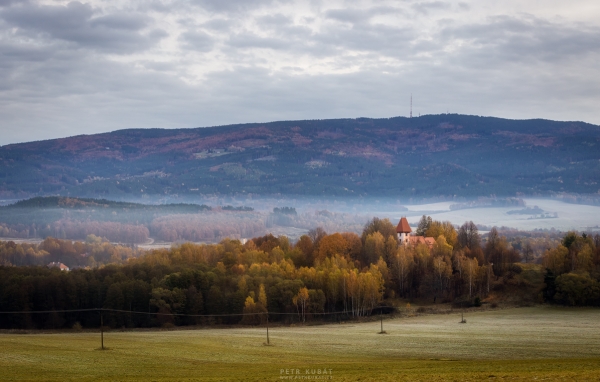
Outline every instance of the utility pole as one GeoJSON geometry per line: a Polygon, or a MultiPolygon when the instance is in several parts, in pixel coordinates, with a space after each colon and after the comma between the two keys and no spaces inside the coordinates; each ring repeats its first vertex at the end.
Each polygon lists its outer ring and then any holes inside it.
{"type": "Polygon", "coordinates": [[[410,107],[410,118],[412,118],[412,94],[411,92],[410,107]]]}
{"type": "Polygon", "coordinates": [[[387,334],[383,329],[383,308],[380,308],[380,322],[381,332],[380,330],[379,334],[387,334]]]}
{"type": "Polygon", "coordinates": [[[267,314],[267,322],[266,320],[267,326],[267,345],[270,345],[269,332],[269,323],[268,318],[269,320],[268,311],[267,314]]]}
{"type": "Polygon", "coordinates": [[[103,317],[102,310],[100,310],[101,326],[101,349],[104,350],[103,333],[103,317]]]}

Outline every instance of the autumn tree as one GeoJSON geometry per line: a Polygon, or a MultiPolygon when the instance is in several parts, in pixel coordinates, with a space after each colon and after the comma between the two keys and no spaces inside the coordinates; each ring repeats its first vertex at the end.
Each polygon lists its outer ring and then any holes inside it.
{"type": "Polygon", "coordinates": [[[543,256],[543,263],[546,268],[552,271],[554,275],[560,275],[567,272],[569,268],[569,263],[568,259],[569,253],[568,249],[564,245],[560,245],[556,247],[545,252],[543,256]]]}
{"type": "Polygon", "coordinates": [[[363,245],[360,237],[356,233],[350,232],[345,232],[340,235],[345,239],[348,246],[348,252],[349,257],[353,260],[360,260],[360,256],[363,248],[363,245]]]}
{"type": "Polygon", "coordinates": [[[457,233],[452,223],[448,221],[442,222],[437,221],[433,221],[430,225],[425,234],[425,236],[430,237],[437,238],[441,235],[445,237],[447,243],[448,243],[452,246],[456,246],[457,237],[457,233]]]}
{"type": "Polygon", "coordinates": [[[415,235],[420,236],[425,236],[427,231],[431,225],[432,223],[432,218],[429,216],[423,215],[418,224],[418,227],[415,233],[415,235]]]}
{"type": "Polygon", "coordinates": [[[532,259],[533,261],[533,249],[530,242],[528,241],[527,241],[522,251],[523,259],[526,262],[524,263],[529,263],[532,259]]]}
{"type": "Polygon", "coordinates": [[[306,310],[309,299],[309,293],[307,288],[303,286],[300,290],[297,295],[293,297],[293,303],[297,308],[298,314],[303,323],[305,322],[306,316],[306,310]]]}
{"type": "Polygon", "coordinates": [[[472,221],[464,223],[459,229],[457,236],[457,243],[460,248],[467,248],[472,251],[480,247],[480,237],[477,226],[472,221]]]}
{"type": "Polygon", "coordinates": [[[367,222],[363,230],[361,238],[363,244],[366,244],[366,240],[368,236],[373,234],[377,232],[385,239],[390,236],[396,236],[396,227],[391,223],[389,219],[380,219],[376,217],[371,220],[367,222]]]}
{"type": "Polygon", "coordinates": [[[317,228],[309,230],[308,234],[307,235],[311,240],[314,246],[317,247],[320,240],[327,235],[327,232],[321,227],[317,227],[317,228]]]}
{"type": "Polygon", "coordinates": [[[312,266],[314,262],[314,258],[313,253],[314,249],[314,245],[313,241],[310,236],[306,235],[302,235],[294,247],[301,250],[304,255],[307,266],[312,266]]]}
{"type": "Polygon", "coordinates": [[[412,251],[405,247],[401,246],[397,250],[395,258],[395,269],[398,281],[399,287],[399,291],[401,296],[405,296],[405,293],[409,285],[409,276],[411,272],[415,265],[414,258],[412,251]]]}
{"type": "Polygon", "coordinates": [[[376,263],[379,258],[385,256],[386,246],[385,240],[383,236],[380,232],[376,231],[366,236],[364,247],[364,251],[363,264],[366,265],[376,263]]]}
{"type": "Polygon", "coordinates": [[[443,256],[438,256],[434,257],[433,262],[433,268],[435,275],[436,284],[437,288],[436,288],[439,293],[443,293],[452,274],[452,269],[450,257],[447,255],[443,256]]]}
{"type": "Polygon", "coordinates": [[[477,259],[473,258],[474,259],[465,259],[465,264],[464,268],[467,282],[469,287],[469,298],[472,298],[472,293],[475,285],[477,281],[477,278],[479,274],[479,265],[477,259]]]}
{"type": "Polygon", "coordinates": [[[493,269],[496,276],[502,276],[513,263],[520,261],[520,256],[517,251],[512,248],[507,242],[506,238],[500,236],[495,226],[493,227],[488,235],[488,238],[484,250],[486,262],[493,264],[493,269]]]}
{"type": "Polygon", "coordinates": [[[346,255],[348,251],[348,243],[340,233],[336,233],[334,234],[325,236],[319,241],[317,255],[314,261],[323,261],[325,258],[330,257],[336,254],[346,255]]]}
{"type": "Polygon", "coordinates": [[[453,246],[447,243],[445,236],[441,235],[439,236],[438,236],[433,246],[432,253],[433,257],[447,257],[449,258],[452,254],[453,246]]]}

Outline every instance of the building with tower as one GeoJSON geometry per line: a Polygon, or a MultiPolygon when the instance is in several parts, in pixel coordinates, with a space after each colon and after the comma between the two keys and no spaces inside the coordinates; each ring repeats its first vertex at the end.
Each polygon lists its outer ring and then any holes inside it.
{"type": "Polygon", "coordinates": [[[431,237],[418,236],[412,235],[412,231],[406,218],[407,217],[402,217],[399,222],[396,228],[397,236],[399,245],[410,246],[415,246],[421,243],[427,245],[431,250],[435,242],[435,238],[431,237]]]}

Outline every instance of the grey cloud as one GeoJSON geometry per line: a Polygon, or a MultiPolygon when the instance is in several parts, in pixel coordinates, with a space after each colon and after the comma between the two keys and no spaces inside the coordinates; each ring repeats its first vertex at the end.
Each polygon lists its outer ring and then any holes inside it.
{"type": "Polygon", "coordinates": [[[90,5],[77,2],[72,2],[65,6],[46,6],[28,5],[14,6],[0,12],[0,16],[9,24],[18,27],[21,34],[32,36],[39,34],[48,38],[61,40],[76,44],[81,47],[116,53],[128,53],[147,49],[166,36],[165,32],[155,28],[146,33],[142,30],[147,24],[147,20],[144,16],[122,14],[101,16],[96,18],[92,18],[96,12],[90,5]]]}
{"type": "Polygon", "coordinates": [[[502,16],[491,18],[487,23],[466,25],[444,28],[440,34],[440,38],[447,40],[459,39],[468,42],[464,49],[479,52],[501,62],[518,62],[534,60],[547,61],[562,61],[590,54],[598,54],[600,50],[600,28],[596,27],[562,25],[530,17],[517,18],[513,17],[502,16]]]}
{"type": "Polygon", "coordinates": [[[230,46],[238,48],[261,48],[279,50],[289,49],[292,44],[288,40],[280,38],[268,37],[262,37],[248,32],[246,33],[239,34],[232,36],[228,42],[230,46]]]}
{"type": "Polygon", "coordinates": [[[338,9],[331,9],[325,12],[325,17],[343,22],[355,24],[368,22],[373,17],[378,15],[397,14],[407,14],[402,8],[386,7],[370,7],[372,8],[360,9],[352,9],[348,8],[338,9]]]}
{"type": "Polygon", "coordinates": [[[167,13],[172,12],[174,8],[178,8],[183,5],[177,0],[144,0],[136,7],[137,11],[144,12],[150,10],[159,12],[163,13],[167,13]]]}
{"type": "Polygon", "coordinates": [[[202,31],[188,31],[183,33],[180,37],[180,39],[184,44],[186,48],[198,51],[205,52],[212,50],[215,41],[213,37],[206,33],[202,31]]]}
{"type": "Polygon", "coordinates": [[[332,9],[325,12],[325,16],[331,19],[335,19],[335,20],[344,22],[355,23],[364,21],[370,17],[360,10],[348,9],[332,9]]]}
{"type": "Polygon", "coordinates": [[[193,0],[191,3],[197,6],[199,6],[209,11],[220,13],[237,12],[246,11],[250,9],[257,8],[269,5],[277,1],[275,0],[193,0]]]}
{"type": "Polygon", "coordinates": [[[302,41],[304,43],[310,40],[313,33],[311,29],[304,25],[299,25],[295,24],[293,19],[281,14],[276,14],[278,15],[258,17],[255,21],[261,31],[269,33],[273,35],[278,39],[287,40],[290,46],[294,42],[302,41]]]}
{"type": "MultiPolygon", "coordinates": [[[[13,4],[17,3],[17,0],[0,0],[0,8],[9,6],[13,4]]],[[[27,0],[23,0],[22,3],[27,2],[27,0]]]]}
{"type": "Polygon", "coordinates": [[[90,23],[92,27],[100,26],[115,29],[120,29],[132,31],[137,31],[142,29],[146,27],[148,23],[147,17],[143,15],[112,14],[112,15],[103,16],[95,18],[90,23]]]}
{"type": "Polygon", "coordinates": [[[325,16],[339,20],[349,20],[350,24],[345,27],[326,25],[320,30],[314,31],[305,26],[294,25],[293,20],[283,15],[276,15],[258,18],[256,21],[263,33],[259,34],[247,31],[232,36],[227,42],[229,47],[246,49],[260,48],[286,51],[323,57],[330,56],[334,57],[351,50],[378,52],[383,55],[394,56],[406,56],[410,50],[410,44],[416,37],[414,32],[406,26],[391,26],[367,22],[375,15],[401,11],[395,8],[391,9],[378,7],[368,9],[347,11],[343,10],[332,10],[327,12],[325,16]]]}
{"type": "Polygon", "coordinates": [[[258,24],[263,25],[267,25],[273,27],[279,27],[288,25],[293,24],[293,20],[289,17],[280,13],[279,14],[269,15],[258,17],[256,20],[258,24]]]}
{"type": "Polygon", "coordinates": [[[145,68],[156,71],[168,73],[169,72],[173,73],[177,70],[179,66],[177,64],[170,62],[148,61],[142,61],[141,63],[145,68]]]}
{"type": "Polygon", "coordinates": [[[225,31],[231,28],[231,27],[233,23],[231,20],[223,19],[212,19],[200,25],[202,26],[202,27],[218,31],[225,31]]]}
{"type": "MultiPolygon", "coordinates": [[[[520,73],[500,70],[494,77],[480,68],[457,65],[439,65],[434,62],[411,63],[402,69],[384,65],[372,66],[350,74],[310,75],[268,70],[251,64],[209,73],[201,84],[191,85],[183,83],[176,74],[143,71],[128,65],[89,58],[74,60],[68,55],[51,59],[43,65],[26,65],[11,91],[0,92],[0,105],[22,96],[22,102],[13,102],[12,108],[0,108],[0,118],[5,126],[23,127],[2,142],[37,139],[136,127],[190,127],[289,119],[368,117],[387,117],[408,114],[408,97],[412,91],[415,95],[415,113],[457,112],[518,118],[535,116],[560,117],[562,100],[554,96],[557,88],[565,88],[565,79],[525,77],[520,73]],[[535,99],[540,103],[532,104],[530,99],[535,99]],[[525,110],[520,104],[528,105],[525,110]]],[[[583,71],[570,78],[569,97],[582,97],[577,93],[583,86],[586,90],[598,88],[600,79],[589,78],[583,71]]],[[[593,118],[594,110],[581,107],[571,112],[580,119],[593,118]]]]}
{"type": "Polygon", "coordinates": [[[416,11],[423,14],[427,14],[432,10],[443,10],[450,9],[452,5],[446,2],[438,1],[432,1],[430,2],[422,2],[415,4],[412,5],[412,8],[416,11]]]}
{"type": "Polygon", "coordinates": [[[336,48],[343,51],[349,49],[353,50],[377,52],[382,55],[399,57],[400,56],[405,56],[409,53],[410,49],[409,45],[416,37],[415,31],[409,28],[400,26],[395,28],[384,25],[373,25],[367,24],[345,29],[331,29],[327,30],[315,37],[316,40],[325,45],[336,48]]]}

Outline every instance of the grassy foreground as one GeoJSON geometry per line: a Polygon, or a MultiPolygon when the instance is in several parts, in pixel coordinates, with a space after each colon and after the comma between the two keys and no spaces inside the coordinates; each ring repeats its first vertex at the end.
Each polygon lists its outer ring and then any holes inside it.
{"type": "Polygon", "coordinates": [[[206,381],[237,380],[254,381],[273,380],[393,381],[400,380],[540,380],[545,379],[600,380],[600,309],[566,309],[535,307],[473,313],[466,315],[467,324],[459,324],[460,314],[422,316],[383,321],[387,334],[378,334],[380,322],[335,324],[320,326],[270,328],[271,346],[264,346],[266,332],[264,328],[245,328],[136,332],[105,332],[105,345],[111,350],[99,351],[100,336],[96,333],[22,334],[0,334],[0,380],[39,380],[52,381],[77,380],[206,381]]]}

